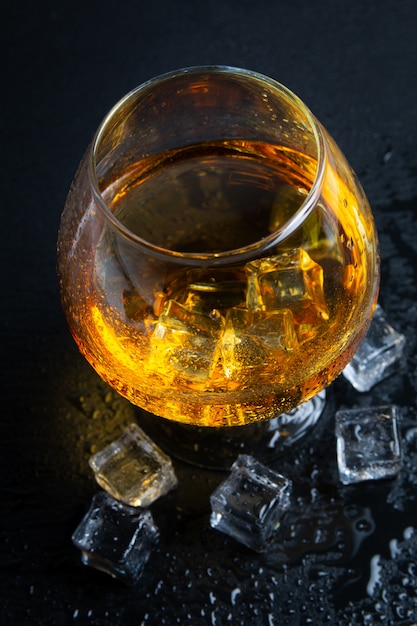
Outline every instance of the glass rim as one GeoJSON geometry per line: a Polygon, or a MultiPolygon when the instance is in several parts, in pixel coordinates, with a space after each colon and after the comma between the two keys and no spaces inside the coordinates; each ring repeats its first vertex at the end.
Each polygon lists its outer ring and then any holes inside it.
{"type": "Polygon", "coordinates": [[[316,118],[307,106],[297,95],[284,85],[268,76],[258,72],[227,65],[204,65],[186,67],[161,74],[142,83],[130,91],[110,109],[101,122],[94,136],[90,149],[88,168],[90,182],[95,200],[105,217],[118,234],[135,246],[144,249],[153,256],[190,265],[199,264],[205,265],[237,262],[250,258],[257,252],[261,253],[281,243],[294,233],[304,222],[314,209],[320,197],[325,168],[326,156],[322,130],[316,118]],[[311,187],[298,208],[291,217],[271,233],[242,247],[214,252],[183,252],[162,247],[138,236],[116,218],[104,200],[98,184],[96,155],[103,135],[112,119],[128,102],[153,85],[182,75],[199,73],[220,73],[246,77],[265,83],[282,94],[302,111],[312,130],[317,150],[317,166],[311,187]]]}

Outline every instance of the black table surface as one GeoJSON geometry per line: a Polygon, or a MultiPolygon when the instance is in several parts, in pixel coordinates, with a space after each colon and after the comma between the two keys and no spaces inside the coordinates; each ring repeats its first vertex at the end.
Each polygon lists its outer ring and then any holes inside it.
{"type": "Polygon", "coordinates": [[[417,620],[417,357],[417,148],[417,3],[412,0],[368,0],[364,2],[332,0],[205,0],[160,2],[88,0],[42,0],[32,3],[6,0],[1,9],[2,80],[1,117],[2,303],[1,326],[3,400],[1,414],[1,547],[0,622],[5,625],[238,624],[258,625],[299,624],[414,624],[417,620]],[[60,215],[75,169],[102,117],[126,92],[151,77],[183,66],[224,64],[256,70],[279,80],[302,98],[338,142],[362,182],[372,206],[380,236],[382,276],[380,302],[393,326],[407,337],[405,364],[369,393],[358,394],[340,377],[329,391],[329,410],[319,429],[301,449],[274,466],[294,480],[295,537],[283,534],[282,547],[261,557],[209,527],[208,494],[222,479],[220,474],[177,464],[180,488],[151,507],[162,538],[138,585],[129,587],[82,564],[70,537],[98,489],[87,463],[90,453],[118,434],[122,426],[135,419],[135,410],[101,381],[77,351],[61,311],[55,271],[55,247],[60,215]],[[397,480],[342,487],[337,480],[333,419],[336,408],[396,403],[402,410],[403,467],[397,480]]]}

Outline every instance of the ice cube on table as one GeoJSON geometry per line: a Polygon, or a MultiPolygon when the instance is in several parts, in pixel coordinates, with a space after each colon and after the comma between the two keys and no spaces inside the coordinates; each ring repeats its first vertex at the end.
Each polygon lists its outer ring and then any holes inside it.
{"type": "Polygon", "coordinates": [[[134,584],[140,577],[155,545],[159,538],[159,532],[151,513],[148,509],[128,506],[114,499],[108,493],[100,492],[93,497],[90,508],[72,536],[73,543],[81,552],[81,559],[84,564],[102,571],[129,584],[134,584]]]}
{"type": "Polygon", "coordinates": [[[395,330],[389,323],[386,315],[381,306],[377,305],[370,327],[365,338],[352,359],[342,372],[344,376],[357,391],[364,392],[368,391],[376,384],[390,375],[394,372],[403,354],[405,343],[405,336],[395,330]]]}
{"type": "Polygon", "coordinates": [[[90,458],[89,463],[94,473],[97,482],[106,491],[115,498],[131,506],[148,506],[158,498],[164,495],[177,486],[177,479],[170,459],[144,432],[137,424],[130,424],[122,433],[120,437],[90,458]]]}
{"type": "Polygon", "coordinates": [[[292,484],[290,480],[262,464],[249,455],[239,455],[237,459],[233,464],[229,474],[210,496],[211,512],[210,523],[211,527],[227,534],[256,552],[265,551],[279,526],[281,518],[289,507],[292,484]]]}
{"type": "Polygon", "coordinates": [[[399,473],[401,465],[401,446],[398,423],[400,414],[397,406],[392,406],[371,407],[345,410],[341,410],[336,413],[336,426],[335,431],[337,443],[337,459],[340,479],[343,484],[357,483],[362,481],[392,478],[399,473]]]}

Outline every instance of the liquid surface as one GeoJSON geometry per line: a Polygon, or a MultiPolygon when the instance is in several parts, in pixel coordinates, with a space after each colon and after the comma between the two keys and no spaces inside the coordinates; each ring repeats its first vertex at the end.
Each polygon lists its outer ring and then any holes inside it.
{"type": "MultiPolygon", "coordinates": [[[[367,224],[359,222],[360,212],[341,211],[352,199],[352,194],[333,172],[329,191],[301,227],[280,246],[276,246],[245,263],[211,267],[164,265],[161,261],[153,259],[107,229],[97,235],[84,322],[88,330],[82,338],[76,337],[82,351],[102,377],[132,402],[160,416],[197,425],[217,426],[245,424],[285,412],[314,395],[337,375],[350,358],[367,326],[359,303],[367,281],[366,257],[356,244],[367,224]],[[364,329],[358,333],[358,318],[364,329]]],[[[121,223],[152,244],[180,252],[217,253],[247,246],[277,230],[296,212],[313,184],[316,164],[302,155],[270,145],[226,143],[190,147],[136,164],[103,191],[107,204],[121,223]]]]}
{"type": "Polygon", "coordinates": [[[145,160],[131,169],[109,189],[105,191],[106,196],[113,195],[110,203],[118,220],[132,232],[149,242],[166,249],[193,253],[222,252],[247,246],[268,235],[294,214],[294,207],[300,206],[311,187],[315,165],[299,154],[290,150],[260,143],[239,142],[235,141],[187,147],[177,151],[170,151],[161,156],[145,160]]]}

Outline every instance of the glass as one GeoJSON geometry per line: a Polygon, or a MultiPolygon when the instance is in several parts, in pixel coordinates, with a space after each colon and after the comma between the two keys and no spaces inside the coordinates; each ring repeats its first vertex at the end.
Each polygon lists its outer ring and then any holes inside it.
{"type": "MultiPolygon", "coordinates": [[[[250,71],[226,67],[187,68],[155,78],[132,91],[113,108],[102,123],[77,172],[64,209],[59,235],[58,266],[63,305],[72,333],[81,351],[100,376],[130,401],[146,411],[146,420],[170,440],[174,424],[184,424],[185,440],[193,441],[199,434],[250,432],[262,421],[270,439],[274,419],[278,449],[293,442],[318,420],[321,410],[300,424],[292,409],[316,397],[345,368],[365,335],[376,304],[379,282],[378,245],[372,214],[363,190],[340,150],[308,109],[292,92],[272,79],[250,71]]],[[[198,443],[193,444],[194,462],[206,464],[198,443]]]]}

